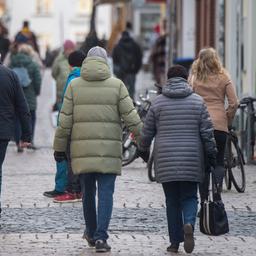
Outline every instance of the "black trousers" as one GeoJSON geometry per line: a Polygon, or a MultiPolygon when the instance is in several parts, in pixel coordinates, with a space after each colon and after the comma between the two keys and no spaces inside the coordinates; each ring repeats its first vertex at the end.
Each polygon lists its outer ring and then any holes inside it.
{"type": "MultiPolygon", "coordinates": [[[[216,165],[224,168],[224,160],[226,143],[227,137],[227,133],[223,131],[215,130],[214,131],[214,135],[216,143],[217,148],[216,165]]],[[[204,201],[208,196],[208,191],[210,179],[209,172],[210,172],[208,163],[207,162],[207,158],[205,162],[206,162],[205,166],[206,166],[205,172],[206,174],[203,183],[202,182],[199,186],[199,189],[201,201],[204,201]]],[[[223,180],[224,176],[220,178],[223,180]]]]}

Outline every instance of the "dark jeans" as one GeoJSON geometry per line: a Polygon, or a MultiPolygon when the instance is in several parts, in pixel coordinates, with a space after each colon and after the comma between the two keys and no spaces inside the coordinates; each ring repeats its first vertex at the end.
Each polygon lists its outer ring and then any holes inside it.
{"type": "Polygon", "coordinates": [[[123,76],[119,78],[123,81],[127,88],[130,96],[133,100],[134,99],[135,91],[136,74],[124,74],[126,75],[121,75],[123,76]]]}
{"type": "MultiPolygon", "coordinates": [[[[14,134],[16,145],[18,145],[19,144],[21,136],[21,127],[20,122],[17,116],[15,126],[15,136],[14,134]]],[[[31,110],[30,112],[31,116],[31,120],[32,134],[32,141],[33,143],[35,129],[36,119],[36,110],[31,110]]]]}
{"type": "Polygon", "coordinates": [[[197,210],[197,189],[198,183],[194,182],[177,181],[175,182],[168,182],[162,184],[165,195],[166,201],[166,208],[168,225],[169,237],[171,243],[179,243],[184,241],[184,237],[183,226],[185,224],[190,224],[194,227],[195,226],[197,210]]]}
{"type": "Polygon", "coordinates": [[[1,212],[1,193],[2,177],[2,165],[6,154],[7,144],[8,146],[8,141],[6,140],[0,140],[0,214],[1,212]]]}
{"type": "MultiPolygon", "coordinates": [[[[227,137],[227,133],[223,131],[214,130],[214,135],[216,143],[217,148],[216,165],[224,168],[224,160],[226,143],[227,137]]],[[[206,171],[205,169],[206,174],[203,182],[199,187],[201,201],[203,201],[207,199],[208,195],[208,191],[210,179],[209,171],[210,173],[209,167],[207,163],[207,158],[206,160],[206,171]]],[[[224,175],[223,177],[219,177],[219,179],[223,181],[224,175]]],[[[221,200],[221,195],[219,195],[219,200],[221,200]]]]}
{"type": "Polygon", "coordinates": [[[113,203],[113,197],[114,189],[115,185],[116,175],[112,174],[90,173],[86,174],[80,174],[80,180],[82,188],[83,200],[83,207],[85,223],[86,228],[85,233],[91,238],[95,240],[108,240],[108,234],[107,232],[111,217],[112,213],[113,203]],[[97,183],[98,199],[98,205],[96,213],[96,202],[95,198],[96,194],[96,185],[97,183]]]}

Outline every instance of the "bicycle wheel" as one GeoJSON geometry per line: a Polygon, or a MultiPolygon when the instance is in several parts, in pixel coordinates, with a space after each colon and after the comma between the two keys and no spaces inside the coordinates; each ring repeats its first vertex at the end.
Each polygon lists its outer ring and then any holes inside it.
{"type": "Polygon", "coordinates": [[[153,153],[152,153],[147,164],[148,172],[148,177],[151,182],[152,182],[156,181],[154,173],[154,158],[153,153]]]}
{"type": "Polygon", "coordinates": [[[227,190],[231,190],[232,185],[230,176],[230,172],[227,168],[225,171],[225,183],[227,190]]]}
{"type": "Polygon", "coordinates": [[[231,139],[231,156],[230,154],[231,165],[229,166],[230,176],[232,182],[236,189],[239,193],[243,193],[245,190],[246,183],[245,185],[245,179],[244,162],[241,150],[236,140],[232,138],[231,139]]]}
{"type": "Polygon", "coordinates": [[[133,142],[128,148],[123,151],[122,158],[122,166],[125,166],[131,163],[136,159],[137,155],[137,147],[133,142]]]}

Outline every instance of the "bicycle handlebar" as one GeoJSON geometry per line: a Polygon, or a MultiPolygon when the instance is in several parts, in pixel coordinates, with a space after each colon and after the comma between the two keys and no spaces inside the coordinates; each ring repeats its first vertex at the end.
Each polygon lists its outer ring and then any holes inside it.
{"type": "Polygon", "coordinates": [[[240,100],[240,105],[247,105],[251,103],[256,102],[256,98],[254,97],[253,97],[247,96],[249,97],[245,97],[240,100]]]}

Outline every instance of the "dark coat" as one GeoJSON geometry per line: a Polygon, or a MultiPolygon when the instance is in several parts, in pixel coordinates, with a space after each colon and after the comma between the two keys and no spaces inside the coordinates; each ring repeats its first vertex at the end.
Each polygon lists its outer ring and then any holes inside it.
{"type": "Polygon", "coordinates": [[[118,43],[113,50],[113,55],[112,53],[114,68],[114,72],[117,77],[121,77],[126,74],[137,74],[140,69],[142,65],[142,52],[139,45],[130,36],[128,32],[123,32],[121,38],[118,43]]]}
{"type": "Polygon", "coordinates": [[[2,35],[0,35],[0,48],[1,60],[2,62],[5,58],[5,57],[9,50],[10,44],[10,43],[9,39],[5,37],[2,35]]]}
{"type": "Polygon", "coordinates": [[[149,147],[153,138],[155,137],[155,152],[154,159],[156,176],[156,180],[161,183],[175,181],[182,181],[201,182],[204,175],[204,151],[210,157],[215,157],[216,149],[213,131],[213,126],[206,107],[202,98],[193,92],[185,79],[177,77],[167,81],[167,85],[163,87],[162,95],[157,97],[149,110],[143,127],[140,145],[144,149],[149,147]]]}
{"type": "Polygon", "coordinates": [[[32,60],[30,56],[24,53],[18,53],[13,55],[12,54],[10,68],[19,67],[23,67],[27,69],[29,76],[31,80],[31,84],[27,87],[23,88],[24,93],[30,109],[32,111],[36,110],[37,106],[37,102],[36,97],[40,94],[41,84],[41,76],[39,66],[32,60]]]}
{"type": "Polygon", "coordinates": [[[0,64],[0,140],[10,140],[14,133],[15,119],[16,114],[19,117],[22,128],[22,133],[21,140],[28,142],[32,141],[31,140],[31,125],[29,109],[27,104],[21,87],[19,83],[17,75],[12,71],[0,64]]]}

